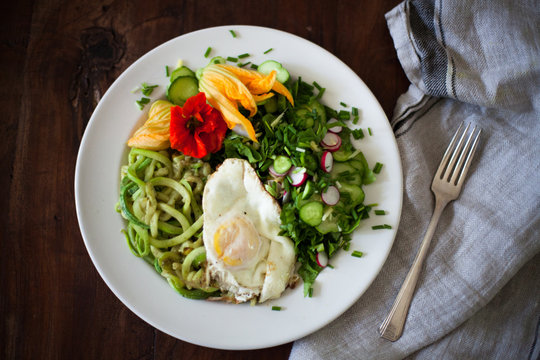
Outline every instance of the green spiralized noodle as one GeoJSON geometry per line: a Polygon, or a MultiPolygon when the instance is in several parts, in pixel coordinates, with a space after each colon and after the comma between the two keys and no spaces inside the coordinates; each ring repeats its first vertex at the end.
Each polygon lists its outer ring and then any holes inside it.
{"type": "Polygon", "coordinates": [[[121,183],[120,200],[117,206],[121,214],[127,221],[127,226],[123,231],[128,247],[134,255],[142,258],[154,267],[165,278],[172,287],[182,295],[189,298],[200,299],[219,295],[218,289],[210,285],[206,275],[206,255],[201,236],[203,222],[202,209],[202,194],[207,177],[211,174],[212,170],[209,164],[200,160],[182,155],[171,155],[166,151],[155,151],[132,148],[128,156],[128,164],[121,167],[121,183]]]}
{"type": "Polygon", "coordinates": [[[159,203],[159,209],[163,211],[171,216],[177,220],[180,224],[183,232],[187,231],[187,230],[191,225],[189,221],[185,216],[184,214],[177,210],[173,207],[165,203],[159,203]]]}
{"type": "Polygon", "coordinates": [[[191,197],[189,193],[185,187],[179,182],[169,178],[161,177],[157,177],[148,181],[147,186],[147,190],[149,186],[167,186],[173,189],[181,195],[183,200],[184,204],[182,208],[183,212],[186,217],[190,217],[191,209],[191,197]]]}
{"type": "Polygon", "coordinates": [[[182,276],[187,279],[189,274],[192,269],[192,264],[196,257],[206,252],[204,247],[200,247],[191,251],[186,257],[182,265],[182,276]]]}

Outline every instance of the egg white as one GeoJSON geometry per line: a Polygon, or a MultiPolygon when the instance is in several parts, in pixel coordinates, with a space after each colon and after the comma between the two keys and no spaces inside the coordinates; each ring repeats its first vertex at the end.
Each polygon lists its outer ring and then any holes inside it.
{"type": "Polygon", "coordinates": [[[208,265],[207,269],[209,277],[217,282],[222,290],[231,293],[237,301],[242,302],[258,297],[260,302],[279,297],[286,288],[293,270],[295,261],[294,245],[289,238],[277,235],[280,231],[280,208],[276,201],[264,188],[255,171],[247,161],[239,159],[226,159],[210,177],[206,183],[203,198],[203,212],[204,216],[203,239],[206,249],[208,265]]]}

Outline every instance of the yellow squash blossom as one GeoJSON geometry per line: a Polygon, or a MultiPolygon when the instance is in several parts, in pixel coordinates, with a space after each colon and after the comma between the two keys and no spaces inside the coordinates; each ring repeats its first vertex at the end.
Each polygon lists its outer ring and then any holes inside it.
{"type": "Polygon", "coordinates": [[[169,137],[169,129],[171,117],[171,113],[170,108],[175,105],[167,101],[163,100],[157,100],[152,104],[148,114],[148,118],[145,122],[133,135],[128,141],[128,146],[152,150],[162,150],[166,149],[170,146],[169,137]]]}
{"type": "Polygon", "coordinates": [[[199,83],[199,90],[205,93],[208,101],[212,106],[220,111],[229,128],[232,129],[238,126],[248,135],[251,140],[257,142],[254,129],[250,121],[238,111],[239,104],[244,108],[250,112],[249,117],[255,116],[257,109],[257,102],[267,99],[273,96],[272,90],[286,97],[291,104],[294,104],[292,96],[285,86],[276,80],[276,71],[274,70],[267,75],[264,75],[254,70],[245,69],[235,66],[224,64],[214,64],[206,66],[203,71],[199,83]]]}

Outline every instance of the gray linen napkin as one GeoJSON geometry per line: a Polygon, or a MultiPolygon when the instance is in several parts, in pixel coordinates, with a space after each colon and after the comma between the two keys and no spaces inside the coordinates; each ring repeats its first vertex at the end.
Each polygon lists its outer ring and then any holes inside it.
{"type": "Polygon", "coordinates": [[[409,90],[399,98],[391,123],[396,136],[402,159],[404,175],[404,193],[402,217],[394,246],[380,274],[360,300],[334,322],[316,333],[295,342],[289,359],[537,359],[539,352],[540,286],[540,140],[540,8],[537,1],[498,1],[422,0],[404,2],[387,14],[386,18],[401,64],[411,83],[409,90]],[[479,125],[483,130],[478,150],[460,197],[446,208],[434,236],[401,339],[393,343],[379,337],[377,329],[386,316],[411,265],[428,224],[435,203],[430,188],[433,175],[452,135],[462,121],[479,125]]]}

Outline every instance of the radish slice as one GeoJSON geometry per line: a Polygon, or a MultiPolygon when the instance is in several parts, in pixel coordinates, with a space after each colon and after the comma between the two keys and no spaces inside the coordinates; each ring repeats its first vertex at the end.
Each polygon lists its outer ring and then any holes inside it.
{"type": "Polygon", "coordinates": [[[308,176],[305,168],[292,166],[288,173],[289,178],[290,177],[292,186],[298,187],[304,184],[307,179],[308,176]]]}
{"type": "Polygon", "coordinates": [[[291,196],[290,197],[290,193],[285,190],[284,191],[282,198],[282,203],[285,203],[289,201],[291,196]]]}
{"type": "Polygon", "coordinates": [[[271,175],[275,177],[282,177],[288,174],[286,173],[278,173],[275,169],[273,165],[270,165],[270,167],[268,169],[271,175]]]}
{"type": "MultiPolygon", "coordinates": [[[[328,130],[329,131],[336,134],[340,133],[342,130],[342,126],[332,126],[334,127],[329,127],[328,130]]],[[[332,124],[337,122],[337,120],[336,119],[332,119],[328,121],[328,124],[332,124]]]]}
{"type": "Polygon", "coordinates": [[[321,194],[321,198],[323,202],[327,205],[331,206],[335,205],[339,202],[340,196],[339,189],[335,186],[329,186],[326,190],[326,191],[321,194]]]}
{"type": "Polygon", "coordinates": [[[325,267],[328,265],[328,257],[325,251],[323,251],[317,253],[316,258],[317,263],[319,266],[324,268],[325,267]]]}
{"type": "Polygon", "coordinates": [[[323,139],[322,138],[321,144],[325,149],[333,152],[338,150],[340,148],[342,141],[340,136],[332,132],[327,132],[323,139]]]}
{"type": "Polygon", "coordinates": [[[331,152],[329,151],[325,151],[322,156],[321,159],[321,166],[322,170],[326,172],[326,173],[330,173],[333,167],[333,156],[331,152]]]}

